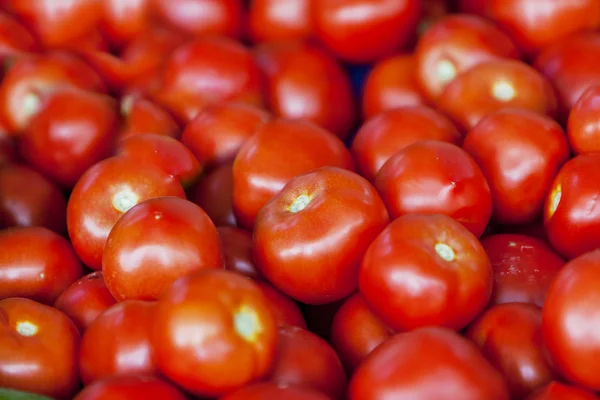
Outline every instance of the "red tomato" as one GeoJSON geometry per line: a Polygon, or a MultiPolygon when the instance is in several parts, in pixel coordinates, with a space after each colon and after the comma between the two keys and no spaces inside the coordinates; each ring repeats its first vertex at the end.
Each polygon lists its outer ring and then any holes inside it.
{"type": "Polygon", "coordinates": [[[67,223],[70,239],[80,259],[89,267],[95,270],[100,270],[102,263],[102,252],[109,232],[120,217],[133,206],[147,199],[163,196],[176,196],[184,198],[185,194],[180,184],[177,180],[154,165],[134,163],[130,159],[123,157],[111,157],[91,167],[81,178],[75,186],[71,194],[67,207],[67,223]]]}
{"type": "Polygon", "coordinates": [[[395,109],[386,111],[364,123],[357,133],[353,141],[351,149],[359,170],[364,177],[373,181],[377,173],[389,158],[405,147],[420,140],[437,140],[460,145],[462,141],[462,136],[450,120],[442,114],[426,106],[415,106],[395,109]]]}
{"type": "Polygon", "coordinates": [[[481,63],[499,58],[511,58],[518,59],[520,54],[510,37],[487,20],[479,16],[458,14],[460,15],[448,15],[441,18],[425,31],[418,43],[415,54],[417,79],[427,97],[431,100],[438,100],[445,87],[463,72],[481,63]]]}
{"type": "Polygon", "coordinates": [[[109,156],[113,148],[117,133],[118,115],[115,101],[110,97],[76,88],[69,87],[55,90],[42,100],[37,114],[31,118],[28,128],[21,138],[20,149],[25,160],[33,166],[66,188],[72,188],[86,170],[99,161],[109,156]]]}
{"type": "Polygon", "coordinates": [[[288,400],[332,400],[327,396],[317,391],[301,387],[296,387],[292,386],[286,387],[280,387],[271,383],[256,383],[242,388],[221,398],[220,400],[279,400],[283,399],[288,400]]]}
{"type": "Polygon", "coordinates": [[[376,187],[386,205],[392,219],[408,214],[445,214],[460,222],[476,236],[481,236],[485,230],[492,214],[492,198],[488,184],[480,168],[469,154],[454,144],[431,140],[415,142],[402,149],[388,160],[378,172],[375,182],[376,187]],[[421,182],[415,186],[415,181],[421,182]]]}
{"type": "Polygon", "coordinates": [[[210,268],[223,268],[224,262],[219,237],[215,227],[208,216],[200,207],[189,201],[176,197],[159,197],[144,201],[133,207],[116,222],[107,238],[102,257],[102,269],[107,287],[118,301],[127,299],[148,300],[158,299],[178,278],[198,270],[210,268]]]}
{"type": "Polygon", "coordinates": [[[236,226],[236,219],[233,209],[233,167],[230,165],[223,165],[211,171],[202,177],[198,183],[190,190],[189,199],[200,206],[209,216],[215,225],[221,225],[236,226]]]}
{"type": "Polygon", "coordinates": [[[117,375],[153,375],[157,372],[150,340],[150,333],[156,306],[156,302],[151,302],[132,300],[126,300],[110,307],[97,317],[90,325],[82,336],[79,353],[79,368],[82,382],[86,385],[105,378],[117,375]]]}
{"type": "Polygon", "coordinates": [[[406,46],[414,38],[418,21],[421,13],[420,1],[416,0],[320,0],[312,2],[312,8],[314,28],[317,37],[340,58],[355,63],[368,63],[392,55],[399,49],[406,46]]]}
{"type": "Polygon", "coordinates": [[[598,397],[594,394],[583,389],[557,382],[551,382],[535,393],[526,399],[529,400],[598,400],[598,397]]]}
{"type": "Polygon", "coordinates": [[[600,151],[600,83],[589,87],[581,96],[571,109],[568,119],[568,137],[572,148],[575,153],[587,153],[600,151]]]}
{"type": "Polygon", "coordinates": [[[395,335],[375,349],[355,373],[350,383],[350,400],[381,400],[390,398],[452,400],[509,400],[509,394],[501,375],[489,364],[474,345],[456,333],[444,328],[429,327],[395,335]]]}
{"type": "Polygon", "coordinates": [[[597,205],[597,201],[600,195],[600,188],[597,184],[600,180],[600,153],[592,153],[588,155],[578,155],[567,162],[560,170],[552,184],[544,206],[544,221],[549,241],[557,252],[569,259],[600,247],[600,209],[597,205]]]}
{"type": "Polygon", "coordinates": [[[24,390],[61,399],[71,399],[78,385],[77,354],[79,343],[79,335],[72,321],[60,311],[32,300],[21,298],[8,298],[0,301],[0,371],[0,387],[24,390]]]}
{"type": "Polygon", "coordinates": [[[556,122],[545,116],[523,109],[503,109],[484,118],[467,135],[463,147],[477,162],[490,185],[493,201],[493,216],[496,221],[503,224],[524,224],[533,222],[541,213],[545,197],[549,190],[553,180],[561,166],[567,161],[570,155],[569,145],[563,130],[556,122]]]}
{"type": "Polygon", "coordinates": [[[151,6],[152,0],[130,0],[124,2],[120,0],[102,0],[103,10],[101,24],[102,32],[114,45],[121,46],[127,43],[143,32],[149,25],[151,6]]]}
{"type": "Polygon", "coordinates": [[[557,111],[557,102],[554,90],[547,79],[531,67],[520,61],[505,59],[499,59],[481,63],[465,71],[446,86],[439,99],[438,104],[439,109],[450,116],[462,127],[467,131],[471,129],[484,117],[504,108],[521,108],[554,117],[557,111]]]}
{"type": "Polygon", "coordinates": [[[347,378],[340,360],[331,346],[323,339],[311,332],[294,326],[280,327],[278,357],[269,373],[268,380],[282,386],[295,386],[313,389],[325,394],[332,400],[343,400],[345,394],[347,382],[347,378]]]}
{"type": "Polygon", "coordinates": [[[260,108],[242,103],[226,103],[208,107],[203,111],[186,126],[181,140],[207,168],[232,162],[243,143],[271,118],[269,113],[260,108]]]}
{"type": "Polygon", "coordinates": [[[121,113],[124,119],[120,133],[120,138],[125,138],[141,134],[155,134],[178,138],[180,134],[180,129],[172,116],[167,111],[157,104],[147,99],[136,97],[132,95],[128,95],[121,99],[121,113]]]}
{"type": "Polygon", "coordinates": [[[367,119],[391,109],[403,107],[425,105],[425,100],[421,90],[416,81],[415,66],[415,60],[413,55],[397,55],[382,60],[374,65],[368,74],[364,82],[362,89],[362,110],[363,118],[367,119]]]}
{"type": "Polygon", "coordinates": [[[54,232],[42,227],[26,227],[0,230],[0,285],[0,299],[12,297],[25,297],[46,304],[53,304],[62,292],[83,275],[83,269],[69,242],[61,236],[54,232]]]}
{"type": "Polygon", "coordinates": [[[248,231],[231,226],[219,226],[217,229],[222,246],[225,263],[225,269],[236,272],[254,279],[259,280],[263,279],[262,275],[257,269],[254,262],[252,250],[253,246],[252,238],[252,234],[248,231]]]}
{"type": "Polygon", "coordinates": [[[237,155],[233,167],[233,207],[239,225],[248,229],[252,228],[259,210],[272,198],[295,176],[322,166],[333,166],[350,169],[354,168],[352,157],[342,141],[329,132],[309,122],[298,120],[277,119],[264,124],[256,134],[244,143],[237,155]]]}
{"type": "Polygon", "coordinates": [[[493,271],[486,253],[476,237],[457,221],[445,215],[413,215],[398,217],[372,243],[362,261],[359,279],[359,287],[365,301],[374,313],[386,324],[395,330],[402,331],[429,325],[437,325],[459,330],[471,322],[486,306],[491,294],[493,282],[493,271]]]}
{"type": "Polygon", "coordinates": [[[341,299],[353,293],[357,288],[360,262],[370,244],[389,222],[388,214],[381,199],[372,185],[356,173],[336,167],[322,167],[295,177],[270,201],[263,207],[257,217],[253,234],[254,244],[254,258],[261,271],[272,284],[286,294],[299,301],[311,304],[325,304],[341,299]]]}
{"type": "Polygon", "coordinates": [[[170,400],[187,400],[187,397],[174,386],[158,378],[149,376],[117,376],[98,381],[88,386],[77,395],[73,400],[147,400],[151,399],[170,400]]]}
{"type": "Polygon", "coordinates": [[[254,0],[249,3],[248,18],[247,24],[250,36],[254,42],[289,41],[303,41],[311,36],[313,29],[313,25],[311,15],[311,0],[254,0]]]}
{"type": "Polygon", "coordinates": [[[357,293],[347,299],[335,315],[331,329],[331,342],[339,355],[348,372],[352,373],[373,350],[393,334],[392,330],[383,324],[380,319],[373,314],[364,301],[363,296],[357,293]]]}
{"type": "Polygon", "coordinates": [[[494,272],[494,285],[490,305],[509,303],[531,303],[543,308],[548,288],[555,276],[565,263],[544,241],[520,234],[497,234],[486,237],[480,241],[489,258],[494,272]]]}
{"type": "Polygon", "coordinates": [[[543,311],[542,328],[544,344],[556,370],[567,380],[581,386],[596,391],[600,390],[600,356],[600,334],[597,328],[598,323],[596,299],[600,296],[600,250],[596,250],[580,256],[570,261],[558,273],[548,291],[543,311]]]}
{"type": "Polygon", "coordinates": [[[305,329],[307,328],[304,318],[297,304],[291,299],[279,291],[269,284],[263,281],[258,281],[254,282],[261,288],[263,294],[267,299],[271,305],[271,309],[279,325],[283,326],[287,325],[294,326],[305,329]]]}
{"type": "Polygon", "coordinates": [[[62,311],[71,318],[82,334],[92,322],[109,307],[116,303],[116,301],[106,286],[102,273],[98,270],[83,277],[64,290],[55,302],[54,307],[62,311]]]}
{"type": "Polygon", "coordinates": [[[0,12],[0,61],[4,62],[13,56],[19,56],[31,52],[36,52],[39,50],[40,46],[36,38],[18,21],[12,16],[4,12],[0,12]]]}
{"type": "Polygon", "coordinates": [[[274,359],[278,340],[277,323],[271,311],[269,303],[260,290],[251,280],[236,273],[223,270],[205,270],[188,275],[178,280],[158,302],[152,333],[152,344],[154,348],[158,367],[165,376],[186,390],[196,395],[214,397],[227,393],[264,376],[270,369],[274,359]]]}
{"type": "Polygon", "coordinates": [[[84,53],[90,51],[97,51],[108,52],[110,49],[110,44],[98,27],[84,35],[67,42],[61,44],[58,48],[62,51],[68,51],[77,54],[84,53]]]}
{"type": "Polygon", "coordinates": [[[466,334],[481,350],[484,357],[504,375],[513,398],[520,399],[530,394],[536,389],[551,382],[553,378],[553,372],[545,360],[542,348],[541,321],[541,309],[534,305],[519,303],[513,303],[494,306],[482,314],[470,327],[466,334]]]}
{"type": "Polygon", "coordinates": [[[57,185],[29,167],[20,165],[8,165],[0,168],[0,228],[16,226],[26,227],[35,226],[42,226],[61,234],[66,232],[66,211],[67,203],[64,195],[57,185]]]}

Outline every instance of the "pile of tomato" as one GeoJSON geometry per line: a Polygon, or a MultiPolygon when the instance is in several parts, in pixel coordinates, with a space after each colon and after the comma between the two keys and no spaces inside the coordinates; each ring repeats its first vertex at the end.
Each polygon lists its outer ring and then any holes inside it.
{"type": "Polygon", "coordinates": [[[1,0],[0,11],[0,399],[153,400],[599,400],[600,386],[600,0],[1,0]]]}

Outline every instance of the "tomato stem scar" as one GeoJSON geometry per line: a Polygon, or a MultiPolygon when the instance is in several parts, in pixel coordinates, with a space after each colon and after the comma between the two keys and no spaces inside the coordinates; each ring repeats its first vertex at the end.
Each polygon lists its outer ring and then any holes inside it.
{"type": "Polygon", "coordinates": [[[450,262],[454,260],[455,258],[455,254],[452,248],[446,244],[442,243],[436,243],[435,247],[434,247],[436,252],[440,257],[446,261],[450,262]]]}
{"type": "Polygon", "coordinates": [[[119,211],[124,213],[137,204],[138,198],[135,193],[129,190],[124,190],[115,194],[112,201],[113,207],[119,211]]]}
{"type": "Polygon", "coordinates": [[[236,331],[241,337],[247,341],[254,341],[262,330],[262,326],[261,325],[258,317],[255,311],[251,309],[246,306],[242,306],[234,315],[234,326],[236,331]]]}
{"type": "Polygon", "coordinates": [[[38,326],[28,321],[21,321],[23,322],[18,322],[16,325],[16,330],[20,335],[29,337],[32,336],[36,335],[38,331],[38,326]]]}
{"type": "Polygon", "coordinates": [[[298,212],[302,210],[308,205],[310,201],[310,197],[305,194],[303,194],[296,198],[288,208],[290,212],[294,213],[298,212]]]}
{"type": "Polygon", "coordinates": [[[511,83],[504,81],[500,81],[493,84],[492,93],[494,98],[500,101],[505,102],[511,101],[515,96],[515,91],[514,87],[511,83]]]}

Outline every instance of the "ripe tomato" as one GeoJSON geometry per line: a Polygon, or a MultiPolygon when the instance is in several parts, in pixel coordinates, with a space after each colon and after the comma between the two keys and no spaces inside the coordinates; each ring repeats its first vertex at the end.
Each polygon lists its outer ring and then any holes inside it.
{"type": "Polygon", "coordinates": [[[330,303],[348,296],[357,289],[360,262],[369,245],[389,222],[388,214],[382,201],[374,187],[358,174],[344,169],[332,167],[322,167],[295,177],[270,201],[263,207],[258,215],[253,233],[255,261],[261,271],[273,285],[289,296],[304,303],[315,304],[330,303]]]}
{"type": "Polygon", "coordinates": [[[78,385],[77,354],[80,339],[77,329],[71,320],[60,311],[32,300],[21,298],[8,298],[0,301],[0,371],[0,387],[25,390],[60,399],[71,399],[78,385]]]}
{"type": "Polygon", "coordinates": [[[144,201],[133,207],[116,222],[107,238],[102,257],[102,269],[107,287],[118,301],[127,299],[150,300],[158,299],[177,279],[194,271],[210,268],[223,268],[224,262],[219,237],[215,227],[206,213],[194,203],[177,197],[159,197],[144,201]]]}
{"type": "Polygon", "coordinates": [[[156,361],[161,372],[168,378],[186,390],[196,395],[212,397],[223,395],[264,376],[270,369],[274,359],[278,341],[277,324],[267,300],[259,288],[251,280],[236,273],[223,270],[206,270],[187,275],[178,280],[158,302],[154,318],[151,341],[155,351],[156,361]]]}
{"type": "Polygon", "coordinates": [[[402,149],[388,160],[378,172],[375,182],[376,187],[386,205],[392,219],[408,214],[445,214],[460,222],[477,237],[482,235],[490,219],[492,212],[492,196],[487,182],[480,168],[469,154],[454,144],[431,140],[415,142],[402,149]],[[420,185],[415,185],[415,181],[421,181],[420,185]]]}
{"type": "Polygon", "coordinates": [[[302,41],[309,38],[313,32],[313,22],[311,14],[311,0],[254,0],[250,2],[247,17],[248,33],[254,42],[289,41],[302,41]]]}
{"type": "Polygon", "coordinates": [[[37,39],[16,19],[12,16],[4,12],[0,12],[0,61],[4,62],[13,57],[14,56],[20,56],[29,52],[33,53],[38,51],[40,47],[37,39]]]}
{"type": "Polygon", "coordinates": [[[456,333],[444,328],[430,327],[397,334],[376,348],[354,374],[350,383],[349,400],[380,400],[392,398],[450,400],[509,400],[509,393],[501,375],[489,364],[474,345],[456,333]]]}
{"type": "Polygon", "coordinates": [[[493,216],[496,221],[503,224],[524,224],[532,222],[541,214],[544,201],[553,180],[561,166],[567,161],[570,155],[569,146],[565,133],[557,123],[548,117],[523,109],[503,109],[484,118],[467,135],[463,147],[477,162],[490,185],[493,201],[493,216]]]}
{"type": "Polygon", "coordinates": [[[145,31],[150,24],[150,15],[152,0],[131,0],[124,2],[120,0],[106,0],[102,2],[101,28],[103,35],[107,37],[112,44],[116,46],[121,46],[129,42],[138,35],[145,31]]]}
{"type": "Polygon", "coordinates": [[[246,386],[221,398],[220,400],[279,400],[283,399],[288,400],[331,400],[329,397],[317,391],[301,387],[290,386],[288,387],[281,387],[271,383],[258,383],[246,386]]]}
{"type": "Polygon", "coordinates": [[[239,151],[233,165],[233,207],[239,225],[248,229],[252,228],[259,210],[272,198],[295,176],[322,166],[333,166],[350,169],[354,168],[352,157],[341,140],[329,132],[309,122],[298,120],[275,119],[262,126],[255,135],[246,141],[239,151]]]}
{"type": "Polygon", "coordinates": [[[431,108],[424,106],[414,106],[387,110],[365,122],[358,131],[351,145],[351,149],[359,170],[364,177],[373,181],[377,173],[389,158],[405,147],[420,140],[438,140],[461,145],[462,137],[455,126],[447,117],[431,108]]]}
{"type": "Polygon", "coordinates": [[[598,400],[598,397],[593,393],[579,388],[554,381],[545,386],[526,399],[529,400],[598,400]]]}
{"type": "Polygon", "coordinates": [[[180,134],[180,129],[174,119],[167,111],[157,104],[147,99],[132,95],[126,95],[121,100],[120,110],[123,118],[122,125],[119,136],[122,139],[141,134],[155,134],[178,138],[180,134]]]}
{"type": "Polygon", "coordinates": [[[286,326],[284,325],[294,326],[305,329],[307,328],[306,323],[297,303],[276,289],[271,285],[263,281],[254,281],[260,288],[263,294],[271,305],[271,309],[276,320],[280,326],[286,326]]]}
{"type": "Polygon", "coordinates": [[[252,247],[253,249],[252,234],[245,230],[231,226],[218,226],[217,228],[223,252],[225,265],[225,269],[236,272],[256,280],[262,280],[263,278],[260,272],[256,267],[253,257],[252,247]]]}
{"type": "Polygon", "coordinates": [[[203,176],[196,185],[191,188],[189,195],[189,199],[200,206],[209,216],[215,225],[219,225],[236,226],[236,219],[233,208],[233,167],[227,164],[216,168],[203,176]]]}
{"type": "Polygon", "coordinates": [[[66,232],[66,211],[67,203],[64,195],[56,184],[34,170],[26,166],[13,164],[0,168],[0,228],[19,226],[23,227],[42,226],[61,234],[66,232]],[[23,185],[24,181],[28,183],[23,185]]]}
{"type": "Polygon", "coordinates": [[[156,377],[135,375],[137,376],[125,375],[127,376],[115,376],[95,382],[85,388],[73,400],[146,400],[154,398],[164,400],[185,400],[188,398],[174,386],[161,379],[156,377]]]}
{"type": "Polygon", "coordinates": [[[15,297],[25,297],[46,304],[53,304],[60,294],[69,286],[83,275],[82,266],[69,242],[58,234],[44,227],[27,227],[0,230],[0,299],[15,297]]]}
{"type": "Polygon", "coordinates": [[[184,198],[185,194],[179,182],[174,178],[152,164],[138,164],[125,157],[112,157],[94,165],[84,174],[75,186],[71,194],[67,207],[67,223],[70,239],[80,259],[91,269],[100,270],[102,263],[102,254],[106,240],[110,231],[119,218],[134,205],[151,198],[163,196],[176,196],[184,198]]]}
{"type": "Polygon", "coordinates": [[[600,151],[600,84],[592,85],[583,92],[579,99],[573,106],[569,114],[568,121],[568,137],[572,148],[575,153],[587,153],[600,151]]]}
{"type": "Polygon", "coordinates": [[[445,215],[418,215],[412,214],[397,218],[373,241],[362,261],[359,279],[360,292],[371,309],[383,322],[395,330],[402,331],[429,325],[437,325],[459,330],[471,322],[486,307],[492,291],[493,273],[488,257],[476,237],[457,221],[445,215]]]}

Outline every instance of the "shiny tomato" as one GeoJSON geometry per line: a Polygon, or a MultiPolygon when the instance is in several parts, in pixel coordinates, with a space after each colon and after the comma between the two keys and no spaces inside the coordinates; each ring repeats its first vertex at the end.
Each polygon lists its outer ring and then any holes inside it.
{"type": "Polygon", "coordinates": [[[252,249],[253,247],[252,234],[246,230],[230,226],[218,226],[217,229],[221,243],[225,262],[225,269],[236,272],[259,281],[263,279],[261,274],[256,267],[254,262],[252,249]]]}
{"type": "Polygon", "coordinates": [[[311,13],[311,0],[254,0],[250,2],[247,17],[248,33],[254,42],[289,41],[302,41],[309,38],[313,32],[313,21],[311,13]]]}
{"type": "Polygon", "coordinates": [[[375,349],[354,374],[350,383],[349,400],[380,400],[393,398],[451,400],[509,400],[509,393],[501,375],[489,364],[474,345],[456,333],[444,328],[429,327],[395,335],[375,349]]]}
{"type": "Polygon", "coordinates": [[[599,398],[593,393],[577,387],[571,386],[554,381],[545,386],[530,396],[525,400],[598,400],[599,398]]]}
{"type": "Polygon", "coordinates": [[[322,166],[333,166],[350,169],[355,168],[352,158],[342,141],[329,132],[309,122],[298,120],[277,119],[267,123],[260,128],[257,133],[244,143],[237,155],[233,165],[233,207],[239,225],[248,229],[252,228],[259,210],[284,187],[287,182],[297,175],[322,166]]]}
{"type": "Polygon", "coordinates": [[[113,45],[120,46],[132,40],[132,39],[146,30],[150,23],[150,15],[152,0],[131,0],[124,2],[120,0],[104,0],[102,3],[103,7],[101,19],[101,24],[102,32],[110,41],[113,45]]]}
{"type": "Polygon", "coordinates": [[[222,270],[205,270],[188,275],[178,280],[158,302],[152,330],[152,344],[154,348],[158,367],[165,376],[189,392],[201,396],[215,397],[227,393],[264,376],[270,369],[276,354],[278,338],[277,324],[267,300],[259,288],[250,279],[233,272],[222,270]]]}
{"type": "Polygon", "coordinates": [[[62,311],[73,320],[79,331],[83,333],[92,322],[109,307],[116,303],[116,301],[106,286],[102,272],[95,271],[79,279],[66,289],[62,293],[55,302],[54,307],[62,311]]]}
{"type": "Polygon", "coordinates": [[[482,235],[490,219],[492,212],[492,197],[489,186],[480,168],[469,154],[456,145],[439,141],[428,140],[414,143],[404,148],[387,160],[376,176],[375,185],[386,205],[392,219],[408,214],[445,214],[460,222],[477,237],[482,235]],[[420,181],[420,185],[415,185],[415,180],[420,181]]]}
{"type": "Polygon", "coordinates": [[[4,62],[14,56],[19,56],[25,53],[38,51],[40,47],[37,39],[17,20],[12,16],[4,12],[0,12],[0,61],[4,62]]]}
{"type": "Polygon", "coordinates": [[[236,218],[233,209],[233,167],[230,165],[224,165],[214,169],[202,177],[197,184],[192,187],[189,194],[189,199],[200,206],[209,216],[215,225],[219,225],[236,226],[236,218]]]}
{"type": "Polygon", "coordinates": [[[220,398],[220,400],[279,400],[283,399],[288,400],[331,400],[331,398],[320,392],[302,387],[289,386],[285,387],[281,387],[271,383],[258,383],[246,386],[232,393],[220,398]]]}
{"type": "Polygon", "coordinates": [[[460,145],[462,141],[462,136],[452,122],[444,115],[426,106],[414,106],[388,110],[365,122],[359,130],[354,138],[351,149],[359,170],[363,176],[370,180],[374,180],[377,173],[389,158],[405,147],[420,140],[438,140],[460,145]]]}
{"type": "Polygon", "coordinates": [[[486,237],[480,241],[489,258],[494,272],[494,285],[491,298],[490,305],[520,302],[534,304],[543,307],[549,285],[565,263],[545,242],[536,238],[520,234],[497,234],[486,237]]]}
{"type": "Polygon", "coordinates": [[[67,223],[69,235],[73,245],[80,259],[89,267],[95,270],[101,270],[102,252],[109,232],[120,217],[133,206],[147,199],[162,196],[176,196],[184,198],[185,194],[179,182],[175,178],[153,165],[136,163],[126,157],[112,157],[95,165],[84,174],[73,189],[67,207],[67,223]]]}
{"type": "Polygon", "coordinates": [[[181,132],[179,127],[172,116],[163,108],[150,100],[132,95],[122,97],[120,109],[123,120],[119,137],[123,139],[132,136],[143,134],[155,134],[178,138],[181,132]]]}
{"type": "Polygon", "coordinates": [[[398,217],[372,243],[362,261],[359,279],[360,292],[371,309],[382,321],[393,329],[402,331],[428,325],[437,325],[459,330],[469,324],[486,306],[491,294],[493,282],[493,271],[486,253],[476,237],[457,221],[445,215],[413,215],[398,217]]]}
{"type": "Polygon", "coordinates": [[[218,232],[206,213],[197,205],[187,200],[172,196],[149,199],[133,207],[116,222],[107,238],[102,257],[102,269],[107,287],[117,300],[133,299],[144,300],[158,299],[178,278],[198,270],[210,268],[223,268],[224,262],[218,232]]]}
{"type": "Polygon", "coordinates": [[[416,0],[321,0],[312,2],[312,11],[315,34],[320,40],[340,58],[355,63],[362,63],[371,62],[393,54],[401,48],[406,46],[414,38],[418,21],[421,13],[420,1],[416,0]]]}
{"type": "Polygon", "coordinates": [[[297,303],[276,289],[271,285],[263,281],[256,281],[255,283],[259,286],[263,294],[270,303],[273,314],[280,326],[294,326],[305,329],[307,328],[306,323],[297,303]]]}
{"type": "Polygon", "coordinates": [[[573,150],[576,154],[582,153],[600,152],[600,84],[596,84],[591,86],[583,92],[579,99],[573,106],[569,114],[568,121],[568,135],[569,141],[573,150]]]}
{"type": "Polygon", "coordinates": [[[74,324],[67,316],[60,311],[32,300],[21,298],[8,298],[0,301],[0,371],[0,387],[25,390],[60,399],[71,399],[78,385],[77,356],[80,337],[74,324]]]}
{"type": "Polygon", "coordinates": [[[388,327],[377,317],[371,312],[360,293],[356,293],[347,300],[344,303],[335,315],[331,329],[331,343],[336,350],[347,371],[352,373],[373,350],[393,334],[392,330],[388,327]]]}
{"type": "Polygon", "coordinates": [[[503,224],[525,224],[534,221],[541,213],[544,201],[554,178],[560,168],[568,159],[570,155],[569,145],[563,129],[552,119],[534,112],[522,109],[503,109],[484,118],[467,135],[463,147],[478,163],[489,183],[493,200],[493,216],[496,221],[503,224]]]}
{"type": "Polygon", "coordinates": [[[154,398],[164,400],[187,400],[188,398],[174,386],[159,378],[148,376],[130,376],[117,376],[97,381],[88,386],[75,396],[74,400],[146,400],[154,398]]]}
{"type": "Polygon", "coordinates": [[[357,289],[360,262],[369,245],[388,223],[389,219],[385,206],[374,187],[366,180],[354,172],[334,167],[322,167],[295,177],[270,201],[263,207],[257,217],[253,235],[255,260],[260,270],[271,283],[287,295],[304,303],[317,304],[330,303],[348,296],[357,289]]]}

